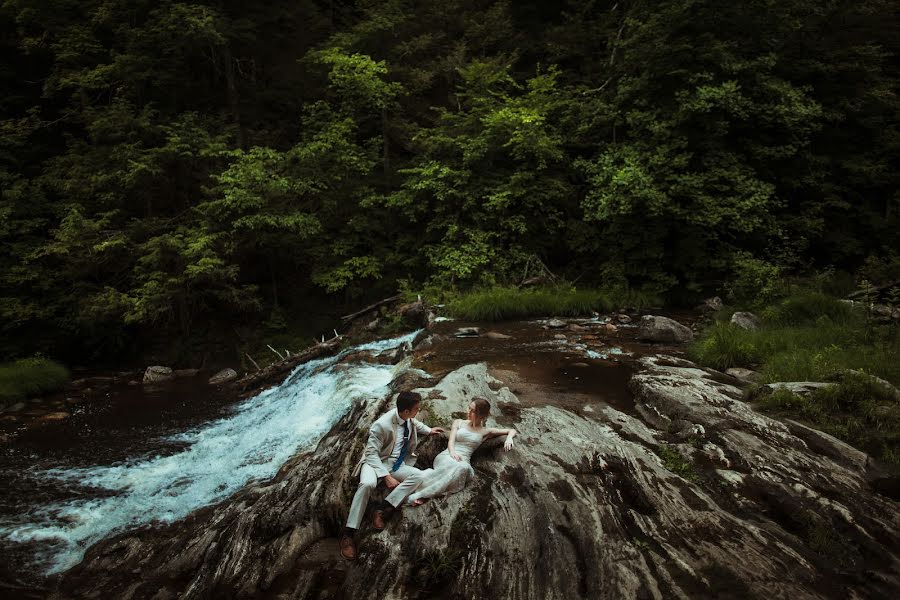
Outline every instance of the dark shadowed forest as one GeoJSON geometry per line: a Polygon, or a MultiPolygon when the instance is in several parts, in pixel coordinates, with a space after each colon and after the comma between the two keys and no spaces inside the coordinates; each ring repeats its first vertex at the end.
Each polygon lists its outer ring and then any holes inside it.
{"type": "Polygon", "coordinates": [[[772,277],[827,273],[854,286],[861,275],[876,283],[900,276],[898,81],[898,16],[894,2],[878,0],[720,2],[709,0],[518,2],[483,0],[188,2],[132,0],[5,0],[0,7],[0,359],[9,360],[41,354],[74,363],[110,363],[159,351],[187,363],[212,347],[236,356],[255,339],[289,334],[308,337],[331,318],[400,291],[441,290],[449,294],[516,284],[537,277],[571,287],[634,290],[679,305],[720,289],[761,291],[772,277]]]}

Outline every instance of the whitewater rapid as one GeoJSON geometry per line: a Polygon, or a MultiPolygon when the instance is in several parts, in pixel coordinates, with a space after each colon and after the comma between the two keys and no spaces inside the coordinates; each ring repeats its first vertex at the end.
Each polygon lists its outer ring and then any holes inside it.
{"type": "Polygon", "coordinates": [[[82,560],[87,547],[109,535],[153,523],[167,523],[183,518],[197,509],[225,499],[251,481],[270,479],[293,454],[312,448],[350,408],[356,398],[381,399],[388,393],[388,385],[403,367],[364,363],[336,364],[348,353],[362,351],[377,353],[411,343],[418,331],[404,336],[349,348],[337,356],[311,361],[296,368],[281,385],[268,389],[236,406],[231,415],[167,439],[186,445],[182,451],[171,455],[137,459],[122,464],[42,471],[33,475],[60,483],[104,489],[113,494],[37,507],[14,523],[0,523],[0,536],[17,543],[38,542],[41,549],[35,559],[36,567],[50,574],[66,570],[82,560]]]}

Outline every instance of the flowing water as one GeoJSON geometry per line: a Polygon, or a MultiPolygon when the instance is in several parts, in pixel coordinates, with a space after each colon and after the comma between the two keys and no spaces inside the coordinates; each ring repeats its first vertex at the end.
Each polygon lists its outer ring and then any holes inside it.
{"type": "MultiPolygon", "coordinates": [[[[313,447],[351,406],[354,398],[383,396],[397,369],[391,365],[356,363],[335,366],[349,352],[369,351],[376,353],[410,342],[415,334],[351,348],[339,355],[299,365],[283,383],[231,407],[226,415],[181,432],[158,435],[142,444],[139,440],[147,425],[127,427],[117,418],[117,430],[127,430],[134,442],[123,449],[131,455],[111,464],[103,462],[103,449],[92,465],[83,443],[60,449],[58,440],[25,435],[0,462],[0,481],[7,491],[0,514],[0,552],[21,558],[22,550],[31,556],[32,566],[51,574],[78,564],[88,546],[112,533],[159,522],[164,523],[180,519],[196,509],[220,501],[252,481],[269,479],[294,453],[313,447]],[[46,501],[35,504],[28,500],[37,497],[46,501]],[[36,465],[25,469],[30,460],[36,465]]],[[[168,399],[183,407],[192,400],[183,394],[170,394],[168,399]]],[[[80,425],[91,429],[88,420],[80,425]]],[[[210,395],[209,387],[201,393],[210,395]]]]}

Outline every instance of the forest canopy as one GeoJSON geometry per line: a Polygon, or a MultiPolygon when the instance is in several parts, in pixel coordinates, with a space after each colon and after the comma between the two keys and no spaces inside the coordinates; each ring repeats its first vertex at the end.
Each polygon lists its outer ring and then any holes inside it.
{"type": "Polygon", "coordinates": [[[454,289],[517,284],[534,264],[579,285],[628,287],[658,294],[716,289],[742,269],[794,272],[900,264],[898,86],[898,15],[888,0],[722,2],[709,0],[518,2],[479,0],[188,2],[132,0],[6,0],[0,6],[0,321],[3,360],[34,354],[111,356],[134,347],[135,340],[204,337],[238,323],[277,324],[316,307],[345,307],[423,284],[454,289]]]}

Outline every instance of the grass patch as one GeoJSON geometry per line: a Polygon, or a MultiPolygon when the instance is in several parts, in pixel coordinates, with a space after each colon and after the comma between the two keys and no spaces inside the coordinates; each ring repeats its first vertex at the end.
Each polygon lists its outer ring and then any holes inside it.
{"type": "Polygon", "coordinates": [[[27,397],[57,390],[63,387],[69,379],[69,372],[63,365],[48,359],[38,357],[18,360],[11,363],[0,364],[0,404],[7,404],[26,399],[27,397]]]}
{"type": "Polygon", "coordinates": [[[851,305],[836,298],[819,292],[801,292],[784,299],[764,309],[761,315],[765,322],[775,325],[789,325],[793,326],[818,323],[824,320],[836,324],[852,324],[855,316],[851,305]]]}
{"type": "Polygon", "coordinates": [[[466,293],[449,301],[447,308],[450,315],[456,318],[477,321],[497,321],[546,316],[589,316],[594,312],[603,312],[624,307],[641,308],[659,303],[658,297],[635,290],[622,289],[610,290],[580,290],[564,287],[550,288],[522,289],[511,287],[495,287],[466,293]]]}
{"type": "Polygon", "coordinates": [[[733,367],[745,367],[760,370],[765,381],[826,381],[838,371],[847,369],[862,370],[897,384],[900,380],[900,341],[890,326],[875,327],[862,311],[822,294],[805,293],[784,299],[762,311],[764,319],[762,328],[754,331],[743,330],[726,322],[717,322],[702,333],[688,350],[691,358],[700,364],[722,370],[733,367]]]}
{"type": "Polygon", "coordinates": [[[691,461],[686,458],[679,452],[671,446],[663,445],[657,454],[661,458],[666,469],[686,480],[696,483],[700,481],[700,477],[691,461]]]}
{"type": "Polygon", "coordinates": [[[894,469],[900,469],[900,402],[896,396],[878,382],[863,374],[845,373],[839,384],[818,390],[806,396],[800,396],[786,390],[777,390],[756,402],[759,409],[770,414],[798,419],[807,422],[813,426],[869,453],[894,469]]]}

